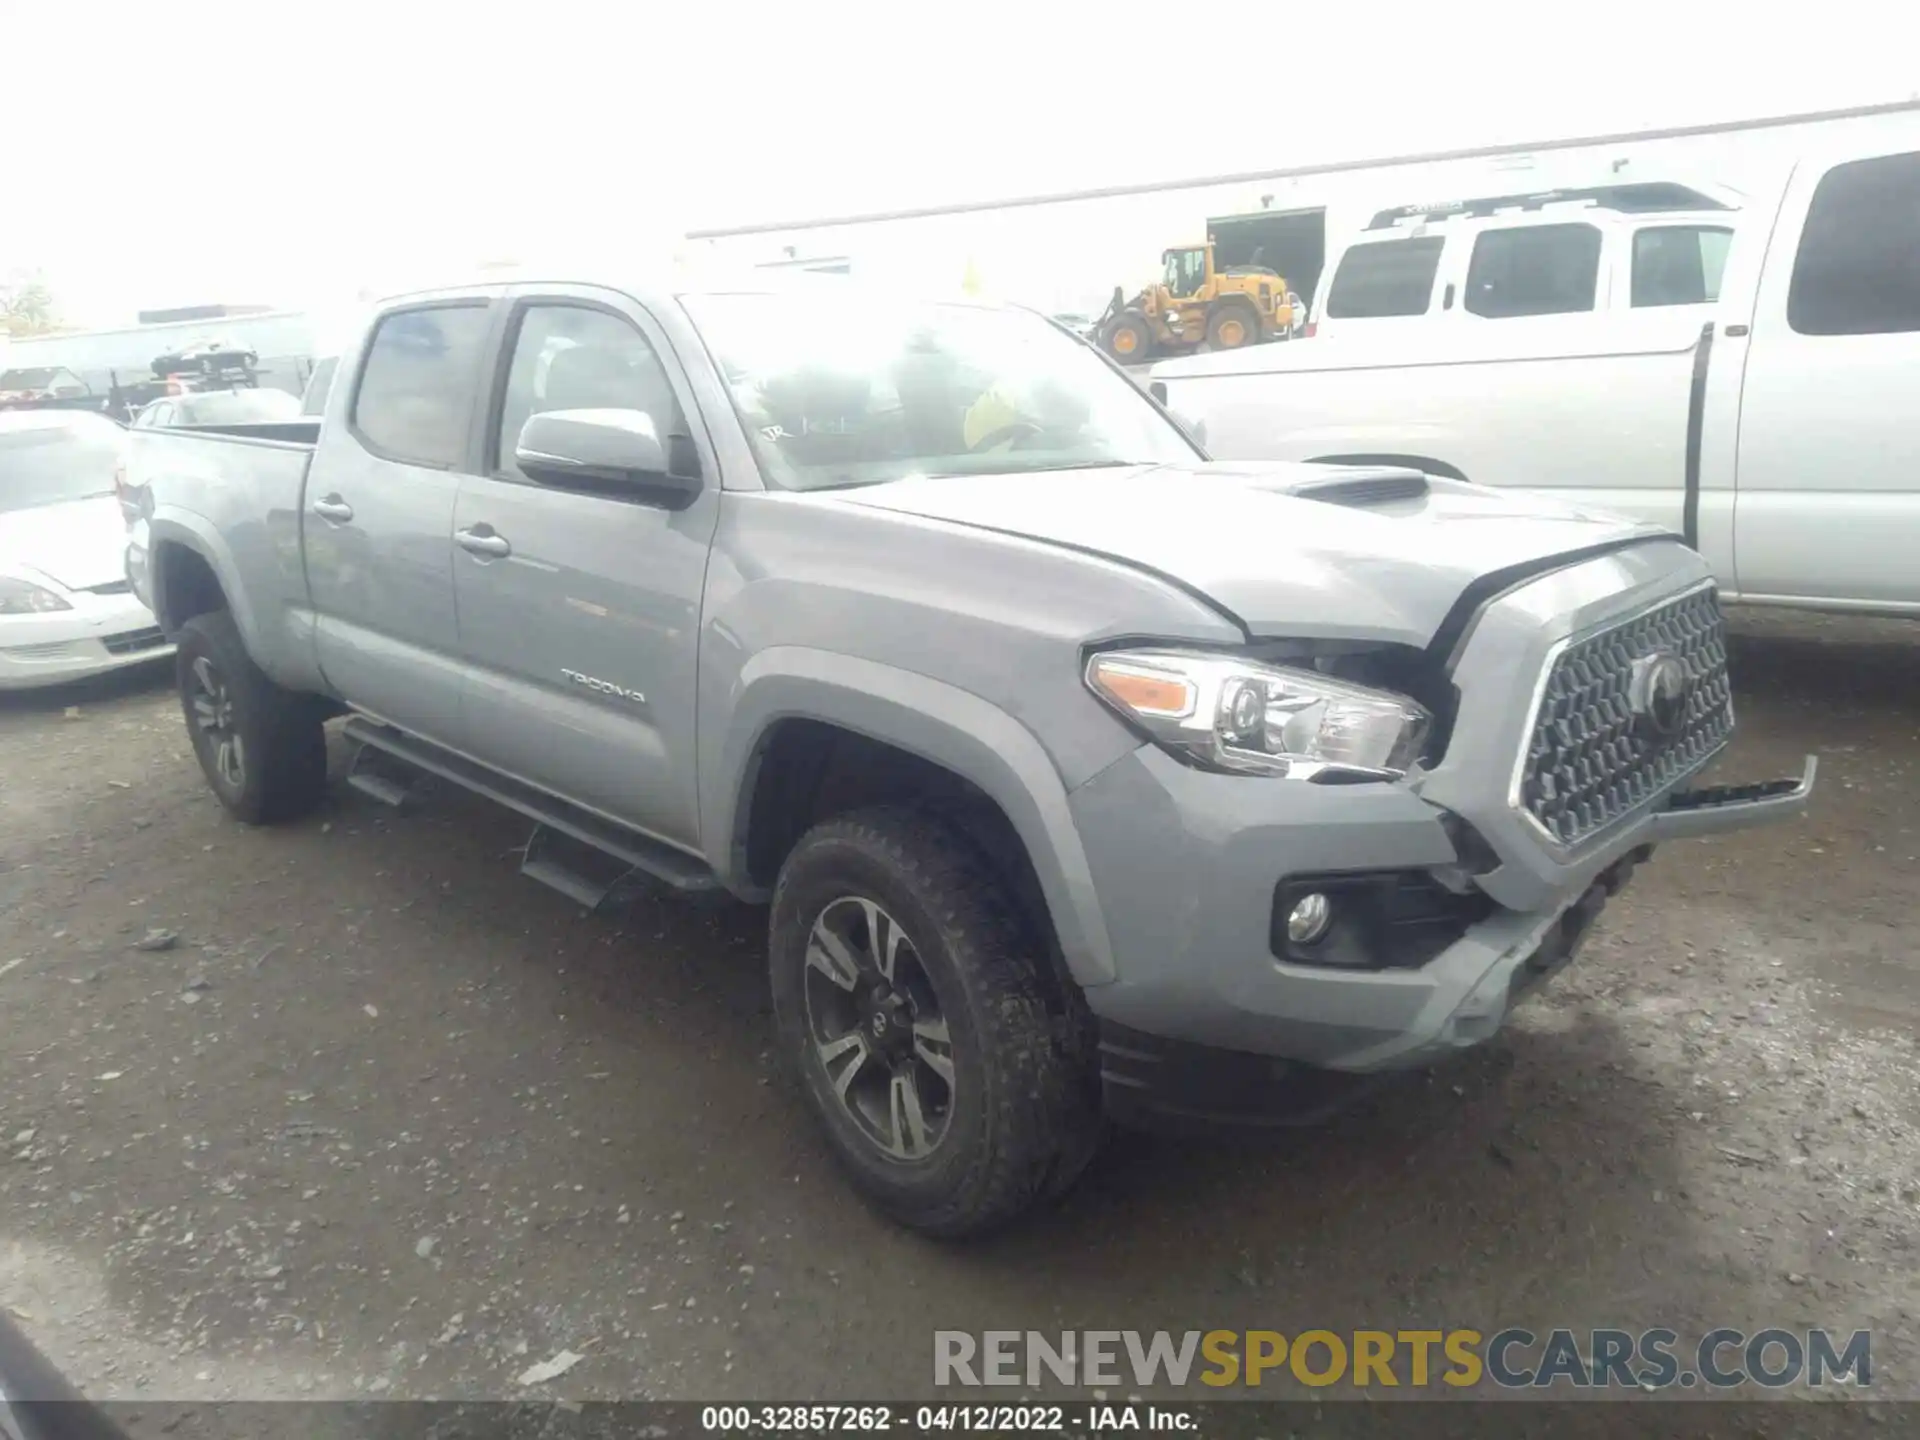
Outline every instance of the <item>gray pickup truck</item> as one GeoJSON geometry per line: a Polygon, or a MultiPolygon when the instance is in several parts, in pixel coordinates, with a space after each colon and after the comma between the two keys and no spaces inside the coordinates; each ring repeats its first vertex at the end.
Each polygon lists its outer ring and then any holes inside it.
{"type": "Polygon", "coordinates": [[[243,822],[292,820],[317,804],[328,782],[323,722],[345,713],[354,786],[394,802],[421,771],[460,783],[531,819],[524,870],[590,906],[626,877],[768,906],[771,986],[780,1050],[854,1183],[899,1222],[938,1236],[979,1232],[1072,1182],[1093,1152],[1103,1119],[1210,1125],[1310,1118],[1371,1081],[1488,1039],[1520,993],[1565,963],[1607,899],[1661,840],[1746,827],[1803,810],[1814,774],[1746,787],[1696,788],[1734,727],[1721,620],[1707,566],[1661,529],[1400,470],[1210,463],[1191,433],[1080,338],[1019,308],[914,301],[829,282],[688,292],[582,282],[489,285],[391,300],[340,358],[320,419],[246,431],[134,432],[125,489],[129,578],[177,642],[184,715],[209,784],[243,822]]]}

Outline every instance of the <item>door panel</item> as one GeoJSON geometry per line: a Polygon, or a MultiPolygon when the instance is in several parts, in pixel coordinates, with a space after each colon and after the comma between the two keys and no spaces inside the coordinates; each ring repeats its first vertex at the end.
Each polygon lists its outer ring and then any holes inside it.
{"type": "Polygon", "coordinates": [[[459,631],[455,609],[451,544],[455,501],[470,451],[471,413],[492,318],[487,297],[462,303],[391,312],[372,335],[354,395],[329,418],[308,484],[302,531],[320,667],[330,686],[349,702],[445,746],[461,747],[459,631]]]}
{"type": "Polygon", "coordinates": [[[303,523],[319,665],[330,687],[350,702],[443,745],[460,745],[458,651],[450,540],[459,477],[362,458],[361,462],[327,466],[321,495],[339,495],[352,515],[345,523],[323,519],[309,504],[303,523]]]}
{"type": "Polygon", "coordinates": [[[473,753],[529,782],[676,844],[697,847],[695,685],[700,598],[719,505],[711,457],[700,457],[709,486],[685,508],[671,509],[639,499],[539,485],[522,477],[512,463],[513,441],[526,416],[543,410],[606,407],[646,409],[662,438],[678,433],[692,450],[684,421],[686,392],[663,337],[636,305],[593,291],[543,291],[519,298],[509,330],[490,475],[464,484],[453,516],[455,532],[505,541],[504,556],[457,544],[453,552],[461,647],[468,662],[465,715],[473,753]]]}
{"type": "Polygon", "coordinates": [[[1920,438],[1910,414],[1920,370],[1920,269],[1912,261],[1915,234],[1920,234],[1920,151],[1851,162],[1797,177],[1788,192],[1761,276],[1740,397],[1735,542],[1739,589],[1745,597],[1804,599],[1873,607],[1920,607],[1920,438]]]}

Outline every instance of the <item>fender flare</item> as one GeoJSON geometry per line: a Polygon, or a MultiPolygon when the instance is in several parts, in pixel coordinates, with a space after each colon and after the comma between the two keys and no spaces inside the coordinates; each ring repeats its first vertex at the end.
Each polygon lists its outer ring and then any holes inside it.
{"type": "Polygon", "coordinates": [[[911,753],[969,780],[1001,807],[1028,851],[1069,972],[1083,988],[1115,979],[1112,950],[1089,866],[1059,773],[1037,738],[1015,717],[976,695],[916,673],[864,659],[806,647],[773,647],[755,654],[740,671],[727,727],[714,751],[702,753],[702,833],[710,837],[708,848],[730,890],[746,898],[764,898],[746,876],[745,841],[759,762],[774,728],[785,719],[803,719],[836,726],[911,753]]]}
{"type": "Polygon", "coordinates": [[[152,591],[151,608],[170,637],[177,633],[180,622],[173,618],[166,590],[166,568],[161,562],[163,548],[177,545],[196,554],[208,564],[220,586],[249,654],[257,658],[265,652],[256,613],[239,578],[238,567],[230,549],[216,528],[195,513],[171,509],[157,511],[148,521],[147,543],[152,591]]]}

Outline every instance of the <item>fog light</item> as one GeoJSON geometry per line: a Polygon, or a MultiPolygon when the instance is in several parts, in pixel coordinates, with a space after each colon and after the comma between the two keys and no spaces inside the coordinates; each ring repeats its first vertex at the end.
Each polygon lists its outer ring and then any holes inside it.
{"type": "Polygon", "coordinates": [[[1295,944],[1305,945],[1314,943],[1323,937],[1331,926],[1332,914],[1331,904],[1326,894],[1315,892],[1306,895],[1296,902],[1289,912],[1287,922],[1288,939],[1295,944]]]}

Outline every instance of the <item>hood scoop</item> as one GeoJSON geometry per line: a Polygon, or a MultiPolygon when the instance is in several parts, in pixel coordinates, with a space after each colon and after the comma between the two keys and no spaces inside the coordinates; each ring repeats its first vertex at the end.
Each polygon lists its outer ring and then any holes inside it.
{"type": "Polygon", "coordinates": [[[1294,497],[1354,508],[1362,508],[1427,497],[1430,488],[1427,476],[1415,470],[1390,469],[1375,470],[1371,469],[1333,479],[1315,480],[1286,488],[1286,492],[1294,497]]]}

